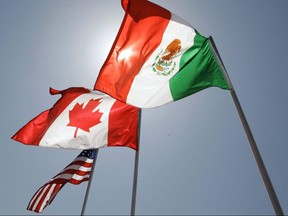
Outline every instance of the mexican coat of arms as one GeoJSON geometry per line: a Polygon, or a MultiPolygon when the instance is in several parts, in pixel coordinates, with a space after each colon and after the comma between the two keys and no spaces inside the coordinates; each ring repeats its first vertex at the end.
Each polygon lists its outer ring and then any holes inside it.
{"type": "Polygon", "coordinates": [[[171,74],[174,70],[176,66],[176,62],[172,60],[174,59],[173,58],[181,49],[181,41],[178,39],[174,39],[166,48],[163,52],[163,48],[156,57],[152,66],[153,70],[153,72],[157,73],[158,75],[162,75],[167,76],[171,74]]]}

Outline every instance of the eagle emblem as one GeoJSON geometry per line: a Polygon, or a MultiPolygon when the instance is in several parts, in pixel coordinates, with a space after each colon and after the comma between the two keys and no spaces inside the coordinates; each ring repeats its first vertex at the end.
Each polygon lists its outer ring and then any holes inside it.
{"type": "Polygon", "coordinates": [[[176,62],[172,60],[174,59],[173,58],[181,49],[181,41],[178,39],[174,39],[166,48],[163,52],[163,49],[158,53],[152,66],[153,70],[153,72],[157,73],[158,75],[162,75],[167,76],[171,74],[174,70],[176,66],[176,62]]]}

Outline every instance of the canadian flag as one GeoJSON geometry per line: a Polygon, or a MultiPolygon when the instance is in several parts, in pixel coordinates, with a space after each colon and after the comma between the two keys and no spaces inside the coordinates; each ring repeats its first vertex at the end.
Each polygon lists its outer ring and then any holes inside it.
{"type": "Polygon", "coordinates": [[[27,145],[33,145],[45,147],[79,149],[87,149],[104,147],[109,146],[125,146],[133,149],[137,149],[138,135],[138,123],[139,109],[116,100],[108,95],[101,92],[79,87],[73,87],[61,91],[50,88],[50,95],[61,94],[61,98],[56,102],[52,108],[43,112],[30,121],[17,132],[12,138],[13,139],[27,145]]]}

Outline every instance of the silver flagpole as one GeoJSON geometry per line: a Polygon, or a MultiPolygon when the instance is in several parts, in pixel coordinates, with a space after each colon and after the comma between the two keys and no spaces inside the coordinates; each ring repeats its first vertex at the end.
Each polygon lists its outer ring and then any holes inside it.
{"type": "Polygon", "coordinates": [[[136,199],[137,188],[138,176],[138,169],[139,157],[140,143],[140,139],[141,123],[141,119],[142,111],[143,110],[139,109],[139,113],[138,130],[138,137],[137,144],[138,142],[137,150],[135,152],[134,172],[133,185],[132,194],[131,211],[131,216],[133,216],[135,215],[136,199]]]}
{"type": "Polygon", "coordinates": [[[245,131],[247,137],[251,148],[258,166],[260,172],[268,193],[276,215],[284,215],[276,194],[265,166],[259,151],[252,133],[239,101],[230,79],[222,61],[220,56],[213,39],[211,35],[210,38],[211,44],[210,44],[214,54],[219,64],[224,72],[225,77],[230,89],[230,92],[237,110],[241,121],[245,131]]]}
{"type": "Polygon", "coordinates": [[[92,166],[90,175],[88,184],[86,190],[86,192],[82,208],[81,212],[81,216],[84,216],[85,211],[88,198],[90,190],[92,180],[95,167],[97,157],[99,149],[95,149],[95,155],[92,166]]]}

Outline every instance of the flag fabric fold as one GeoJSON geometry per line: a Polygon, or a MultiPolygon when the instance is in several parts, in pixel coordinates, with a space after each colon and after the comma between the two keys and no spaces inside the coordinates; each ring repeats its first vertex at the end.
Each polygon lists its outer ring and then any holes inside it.
{"type": "Polygon", "coordinates": [[[125,11],[125,15],[118,33],[108,56],[100,71],[99,75],[94,85],[94,89],[107,93],[116,99],[140,108],[150,108],[160,106],[173,101],[181,99],[209,87],[215,86],[224,89],[229,89],[222,70],[213,53],[209,39],[201,35],[189,24],[166,9],[146,0],[122,0],[122,6],[125,11]]]}
{"type": "Polygon", "coordinates": [[[30,201],[26,209],[32,211],[39,213],[41,213],[47,205],[50,205],[58,193],[63,187],[66,183],[70,183],[76,185],[89,180],[92,167],[94,158],[95,160],[96,150],[94,149],[90,150],[84,150],[67,166],[59,173],[41,187],[37,191],[33,196],[30,201]]]}
{"type": "Polygon", "coordinates": [[[99,148],[109,146],[125,146],[133,149],[137,149],[138,135],[138,121],[139,109],[124,103],[116,100],[108,95],[98,91],[93,91],[85,88],[77,87],[73,87],[61,91],[50,89],[50,95],[61,94],[61,98],[56,102],[52,108],[43,112],[37,116],[20,129],[12,138],[13,139],[27,145],[31,145],[56,148],[83,149],[99,148]]]}

